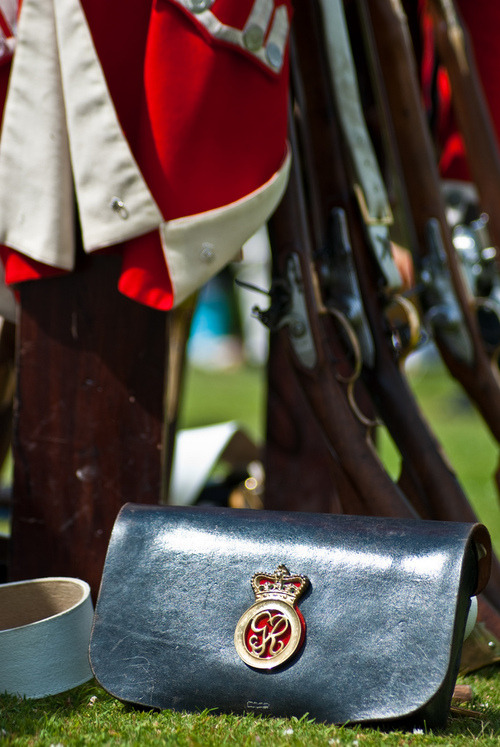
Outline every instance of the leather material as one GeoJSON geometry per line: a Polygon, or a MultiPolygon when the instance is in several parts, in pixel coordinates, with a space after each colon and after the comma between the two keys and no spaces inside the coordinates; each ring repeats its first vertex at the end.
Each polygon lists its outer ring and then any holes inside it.
{"type": "Polygon", "coordinates": [[[101,686],[120,699],[149,707],[196,710],[210,707],[233,712],[256,711],[278,716],[304,715],[328,722],[392,721],[408,718],[413,722],[436,726],[446,721],[457,671],[467,614],[478,577],[476,538],[481,542],[481,553],[488,538],[482,525],[332,515],[204,508],[152,507],[127,504],[119,514],[110,542],[95,614],[90,651],[91,666],[101,686]],[[233,638],[239,618],[255,602],[250,582],[255,572],[272,572],[282,563],[293,573],[307,576],[311,584],[298,604],[307,628],[304,645],[294,658],[273,671],[254,670],[238,657],[233,638]]]}
{"type": "Polygon", "coordinates": [[[64,577],[49,577],[0,585],[0,691],[32,698],[39,698],[60,693],[84,683],[92,678],[88,657],[88,648],[93,615],[93,609],[89,584],[79,579],[64,577]]]}

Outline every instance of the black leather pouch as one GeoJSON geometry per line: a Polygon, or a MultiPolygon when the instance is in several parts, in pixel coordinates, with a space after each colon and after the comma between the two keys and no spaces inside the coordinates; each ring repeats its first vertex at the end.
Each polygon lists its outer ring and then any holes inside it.
{"type": "Polygon", "coordinates": [[[105,689],[123,701],[159,709],[196,710],[211,708],[234,712],[258,712],[278,716],[308,716],[323,722],[402,722],[438,727],[446,722],[456,677],[470,600],[486,582],[489,572],[489,536],[483,525],[328,515],[208,508],[150,507],[128,503],[119,514],[111,538],[96,608],[90,650],[91,664],[96,678],[105,689]]]}

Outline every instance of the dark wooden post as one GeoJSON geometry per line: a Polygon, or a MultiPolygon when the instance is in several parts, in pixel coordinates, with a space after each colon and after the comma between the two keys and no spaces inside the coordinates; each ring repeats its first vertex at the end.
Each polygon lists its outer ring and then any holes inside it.
{"type": "Polygon", "coordinates": [[[22,284],[20,292],[20,316],[17,339],[17,391],[15,407],[13,445],[14,466],[13,515],[9,579],[14,580],[51,575],[72,575],[88,581],[96,595],[111,528],[119,508],[124,502],[158,503],[161,489],[164,388],[167,351],[165,314],[133,302],[118,292],[119,256],[80,256],[78,270],[67,276],[22,284]]]}

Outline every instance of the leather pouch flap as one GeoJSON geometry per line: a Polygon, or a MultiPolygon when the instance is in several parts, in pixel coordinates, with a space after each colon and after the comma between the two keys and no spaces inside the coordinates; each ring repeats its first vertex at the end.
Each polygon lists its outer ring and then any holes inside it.
{"type": "MultiPolygon", "coordinates": [[[[434,726],[446,720],[456,675],[467,613],[478,580],[474,537],[478,525],[411,520],[207,508],[151,507],[128,504],[120,513],[111,538],[96,610],[90,650],[93,672],[103,687],[120,699],[149,707],[183,709],[219,708],[226,711],[258,711],[281,716],[308,714],[318,720],[333,722],[395,720],[410,717],[434,726]],[[274,668],[258,668],[244,662],[237,651],[234,634],[240,619],[256,601],[251,581],[256,573],[272,574],[280,565],[309,582],[296,606],[302,626],[295,655],[274,668]]],[[[279,648],[279,626],[273,630],[279,648]]],[[[260,578],[261,588],[272,586],[260,578]]],[[[483,527],[482,543],[488,540],[483,527]]]]}

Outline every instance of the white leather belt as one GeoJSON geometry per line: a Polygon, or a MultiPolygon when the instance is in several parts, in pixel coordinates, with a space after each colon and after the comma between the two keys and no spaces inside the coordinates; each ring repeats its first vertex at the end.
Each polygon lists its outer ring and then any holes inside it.
{"type": "Polygon", "coordinates": [[[32,698],[38,698],[63,692],[87,681],[93,677],[87,657],[93,616],[93,607],[88,584],[80,579],[61,577],[51,577],[0,585],[0,691],[32,698]]]}
{"type": "Polygon", "coordinates": [[[365,119],[358,84],[342,0],[320,0],[327,47],[327,55],[340,123],[351,159],[355,182],[354,189],[371,241],[374,253],[388,288],[395,289],[400,288],[401,280],[389,248],[389,239],[388,226],[394,222],[389,200],[374,148],[365,119]]]}

